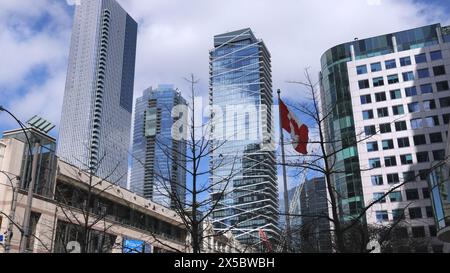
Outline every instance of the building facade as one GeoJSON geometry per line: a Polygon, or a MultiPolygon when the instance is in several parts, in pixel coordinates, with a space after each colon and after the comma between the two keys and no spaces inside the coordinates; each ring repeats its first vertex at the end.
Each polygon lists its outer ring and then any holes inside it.
{"type": "Polygon", "coordinates": [[[252,244],[260,242],[258,231],[262,228],[270,239],[276,239],[279,233],[278,220],[278,193],[274,150],[270,144],[273,140],[273,133],[272,108],[273,102],[270,55],[263,41],[256,38],[251,30],[247,28],[214,36],[214,47],[210,52],[210,85],[209,102],[212,110],[211,121],[211,152],[210,164],[211,172],[210,181],[213,186],[212,198],[220,201],[213,213],[213,224],[215,229],[224,231],[231,230],[235,236],[241,243],[252,244]]]}
{"type": "Polygon", "coordinates": [[[184,203],[186,192],[186,141],[177,139],[172,136],[172,129],[174,124],[180,117],[172,117],[172,109],[179,106],[186,105],[186,101],[174,87],[170,85],[161,85],[156,89],[149,88],[145,90],[142,97],[137,99],[135,109],[131,178],[130,183],[130,189],[139,195],[158,203],[168,207],[173,207],[176,199],[170,196],[176,192],[178,200],[184,203]]]}
{"type": "MultiPolygon", "coordinates": [[[[86,231],[84,224],[85,215],[89,214],[88,235],[86,251],[90,253],[168,252],[189,251],[186,245],[187,230],[181,220],[174,211],[146,199],[118,186],[98,177],[94,177],[74,166],[54,157],[55,161],[49,160],[48,147],[56,146],[53,138],[31,128],[29,134],[48,142],[42,145],[39,154],[39,160],[35,191],[31,207],[30,228],[31,235],[26,244],[26,251],[36,253],[65,253],[78,250],[77,243],[82,244],[83,235],[86,231]],[[88,195],[90,191],[90,206],[85,206],[88,195]],[[42,191],[40,185],[47,185],[48,191],[42,191]]],[[[20,181],[27,181],[23,175],[27,168],[27,142],[21,138],[21,130],[4,132],[4,138],[0,140],[0,211],[5,214],[0,216],[0,227],[2,231],[12,231],[4,234],[11,237],[9,248],[11,253],[19,252],[21,234],[17,227],[22,225],[28,196],[27,190],[20,181]]],[[[5,251],[1,246],[0,251],[5,251]]]]}
{"type": "Polygon", "coordinates": [[[326,217],[328,214],[328,203],[326,183],[324,177],[318,177],[307,180],[299,186],[295,187],[290,202],[289,213],[291,214],[292,246],[295,252],[308,253],[328,253],[332,251],[332,246],[330,222],[326,217]]]}
{"type": "Polygon", "coordinates": [[[106,177],[126,188],[128,150],[129,146],[133,97],[135,61],[137,30],[137,24],[121,7],[115,0],[104,0],[96,1],[82,0],[79,5],[76,5],[72,33],[68,67],[61,119],[57,154],[66,161],[82,169],[92,169],[99,176],[106,177]]]}
{"type": "Polygon", "coordinates": [[[339,194],[339,210],[342,220],[349,220],[358,215],[364,207],[368,206],[375,200],[379,201],[368,209],[363,220],[370,225],[384,225],[395,222],[402,221],[403,236],[425,243],[406,251],[427,252],[441,252],[444,246],[436,238],[436,230],[430,198],[430,190],[427,183],[427,173],[433,161],[443,160],[445,156],[445,142],[447,138],[450,113],[450,42],[449,28],[435,24],[341,44],[326,51],[322,56],[321,91],[322,115],[326,115],[332,111],[326,123],[326,135],[328,143],[328,152],[336,151],[335,169],[344,171],[333,174],[332,180],[339,194]],[[385,193],[398,185],[386,198],[381,198],[385,193]]]}

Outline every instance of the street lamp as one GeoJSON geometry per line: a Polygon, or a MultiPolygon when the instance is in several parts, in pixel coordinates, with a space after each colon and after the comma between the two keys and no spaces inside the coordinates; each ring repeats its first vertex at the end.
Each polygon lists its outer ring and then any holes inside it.
{"type": "Polygon", "coordinates": [[[18,189],[20,181],[20,176],[15,175],[11,173],[4,171],[0,171],[0,173],[4,174],[7,178],[9,182],[11,185],[13,193],[10,212],[9,215],[9,221],[7,231],[7,238],[5,242],[4,249],[5,247],[5,253],[9,253],[10,252],[11,240],[13,233],[13,229],[15,217],[15,214],[17,202],[18,189]],[[17,181],[15,186],[13,183],[14,178],[17,181]],[[10,177],[13,176],[15,177],[10,177]]]}
{"type": "Polygon", "coordinates": [[[0,106],[0,112],[4,112],[8,114],[18,123],[26,138],[28,145],[28,152],[31,159],[32,157],[32,164],[31,177],[30,182],[28,188],[27,203],[25,209],[23,222],[21,235],[20,246],[19,252],[25,252],[27,242],[30,235],[29,225],[31,216],[31,211],[32,201],[36,176],[38,160],[39,155],[38,151],[40,146],[39,141],[36,141],[34,146],[35,154],[33,155],[32,151],[33,147],[30,140],[28,136],[28,132],[26,131],[25,126],[22,122],[9,111],[2,106],[0,106]]]}

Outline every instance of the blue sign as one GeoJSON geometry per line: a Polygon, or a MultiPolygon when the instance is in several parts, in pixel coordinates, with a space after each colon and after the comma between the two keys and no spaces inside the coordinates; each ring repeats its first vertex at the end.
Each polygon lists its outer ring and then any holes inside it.
{"type": "Polygon", "coordinates": [[[0,243],[3,243],[4,241],[4,235],[0,235],[0,243]]]}
{"type": "Polygon", "coordinates": [[[144,242],[145,241],[130,239],[124,239],[123,243],[123,247],[122,252],[125,253],[151,253],[151,245],[144,242]]]}

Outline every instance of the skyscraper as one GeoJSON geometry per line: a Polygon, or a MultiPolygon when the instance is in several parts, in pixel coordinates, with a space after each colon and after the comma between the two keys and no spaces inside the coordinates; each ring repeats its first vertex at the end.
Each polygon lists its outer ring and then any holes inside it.
{"type": "Polygon", "coordinates": [[[186,191],[186,157],[186,143],[177,139],[172,137],[172,130],[174,123],[179,119],[172,117],[172,109],[178,105],[185,105],[186,101],[176,89],[171,85],[159,85],[157,89],[150,88],[143,91],[143,96],[137,99],[135,107],[134,133],[133,138],[131,179],[130,184],[131,190],[142,196],[167,207],[173,207],[174,200],[170,197],[169,190],[177,192],[179,200],[184,203],[186,191]]]}
{"type": "Polygon", "coordinates": [[[133,93],[137,29],[137,24],[122,8],[115,0],[82,0],[80,4],[76,6],[73,25],[66,83],[59,136],[59,143],[57,153],[62,159],[82,169],[92,168],[99,177],[108,177],[108,180],[126,187],[128,149],[130,134],[133,93]]]}
{"type": "Polygon", "coordinates": [[[210,162],[212,168],[210,182],[214,185],[212,199],[221,201],[213,213],[213,224],[216,230],[232,230],[237,239],[244,243],[254,243],[261,242],[257,232],[262,228],[270,239],[276,238],[279,233],[278,220],[278,192],[276,174],[274,149],[268,145],[273,139],[272,107],[273,103],[270,54],[262,40],[257,40],[250,28],[239,30],[214,36],[214,47],[210,52],[210,104],[214,112],[212,116],[212,152],[210,162]],[[226,186],[225,195],[220,194],[226,186]]]}
{"type": "Polygon", "coordinates": [[[324,115],[333,109],[327,121],[326,136],[329,152],[337,151],[335,165],[338,169],[332,176],[332,180],[338,192],[340,214],[343,220],[348,220],[360,213],[362,208],[379,199],[378,203],[374,205],[366,212],[365,219],[369,225],[382,225],[406,219],[399,226],[404,237],[431,242],[423,245],[417,245],[413,251],[420,252],[434,250],[440,243],[436,239],[436,230],[427,182],[427,172],[433,162],[443,160],[445,155],[445,145],[450,117],[450,28],[436,24],[349,42],[334,47],[326,51],[322,57],[321,87],[322,109],[324,115]],[[381,199],[385,193],[401,183],[406,183],[390,193],[386,198],[381,199]]]}

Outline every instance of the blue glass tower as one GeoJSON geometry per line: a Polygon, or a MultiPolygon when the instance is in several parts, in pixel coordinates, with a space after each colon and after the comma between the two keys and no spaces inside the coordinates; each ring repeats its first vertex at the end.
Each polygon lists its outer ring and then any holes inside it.
{"type": "Polygon", "coordinates": [[[172,117],[172,108],[178,105],[185,105],[186,101],[172,85],[160,85],[154,90],[151,88],[144,90],[143,96],[137,99],[135,109],[135,113],[132,160],[130,187],[132,191],[142,196],[167,207],[174,207],[174,200],[170,195],[176,193],[181,202],[184,202],[186,191],[186,173],[185,169],[186,163],[186,158],[182,156],[186,154],[186,146],[185,142],[176,140],[172,136],[172,128],[177,119],[172,117]]]}
{"type": "Polygon", "coordinates": [[[278,191],[277,187],[274,149],[268,145],[273,139],[272,107],[273,103],[270,54],[262,40],[258,40],[249,28],[218,35],[214,37],[214,48],[210,52],[210,105],[213,109],[212,122],[211,173],[210,182],[213,186],[212,199],[220,201],[218,206],[213,210],[213,224],[216,230],[222,231],[231,230],[238,240],[244,243],[251,244],[261,242],[258,233],[260,229],[264,230],[269,239],[275,239],[279,233],[278,220],[278,191]]]}

